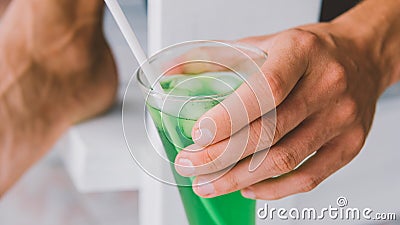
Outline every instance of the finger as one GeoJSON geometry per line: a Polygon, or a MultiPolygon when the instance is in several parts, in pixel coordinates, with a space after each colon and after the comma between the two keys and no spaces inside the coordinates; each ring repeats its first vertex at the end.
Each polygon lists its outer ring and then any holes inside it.
{"type": "Polygon", "coordinates": [[[236,191],[271,177],[287,173],[291,171],[308,156],[314,152],[335,135],[322,122],[323,117],[320,117],[314,120],[307,121],[302,124],[274,146],[270,150],[266,158],[259,167],[250,172],[248,168],[250,161],[249,157],[239,162],[236,166],[222,174],[217,173],[215,174],[199,176],[194,182],[196,187],[194,189],[196,193],[203,197],[211,197],[236,191]],[[206,185],[200,185],[206,181],[213,181],[206,185]],[[215,190],[211,193],[207,193],[211,189],[215,190]]]}
{"type": "Polygon", "coordinates": [[[261,199],[270,200],[279,199],[293,194],[311,191],[330,175],[344,166],[354,158],[361,148],[365,139],[360,136],[360,132],[356,131],[351,131],[335,138],[328,144],[324,146],[319,150],[303,164],[297,169],[280,177],[268,179],[244,189],[241,191],[243,196],[254,199],[261,199]]]}
{"type": "Polygon", "coordinates": [[[316,101],[309,93],[310,88],[309,84],[313,85],[313,83],[303,81],[299,83],[283,103],[277,108],[276,119],[274,113],[268,113],[254,121],[249,125],[239,131],[229,138],[209,146],[203,148],[196,144],[185,149],[178,154],[175,161],[175,169],[183,176],[196,176],[202,174],[207,174],[216,172],[225,168],[254,153],[268,148],[277,142],[282,138],[290,131],[299,125],[304,119],[317,110],[321,104],[312,104],[316,101]]]}
{"type": "Polygon", "coordinates": [[[277,36],[279,34],[271,34],[269,35],[255,36],[243,38],[236,41],[239,43],[254,46],[256,46],[261,49],[265,50],[269,49],[272,42],[267,40],[270,40],[277,36]]]}
{"type": "Polygon", "coordinates": [[[258,51],[253,51],[244,43],[224,41],[225,42],[215,41],[215,46],[207,46],[191,49],[180,56],[175,58],[164,68],[166,75],[181,74],[196,74],[208,72],[225,71],[233,70],[234,71],[238,71],[244,65],[240,65],[249,59],[247,58],[249,57],[261,65],[265,60],[265,55],[254,53],[258,51]]]}
{"type": "Polygon", "coordinates": [[[271,115],[266,114],[246,127],[242,129],[229,138],[210,146],[205,147],[194,144],[185,148],[179,153],[175,160],[175,168],[178,173],[183,176],[195,176],[203,174],[208,174],[217,172],[231,166],[240,160],[258,151],[260,151],[270,147],[274,136],[273,132],[274,128],[272,129],[262,128],[265,127],[274,127],[275,122],[274,118],[267,118],[271,115]]]}
{"type": "Polygon", "coordinates": [[[237,59],[236,59],[230,55],[226,55],[224,51],[218,49],[220,48],[203,48],[199,49],[195,49],[173,60],[167,67],[167,71],[164,75],[187,74],[198,74],[208,72],[228,71],[228,68],[235,64],[237,59]],[[214,63],[222,61],[228,61],[230,64],[224,66],[220,64],[214,63]]]}
{"type": "Polygon", "coordinates": [[[296,84],[306,71],[308,63],[305,54],[305,50],[296,45],[296,42],[289,39],[282,38],[278,41],[272,43],[276,44],[266,50],[269,55],[267,60],[261,69],[263,71],[257,73],[252,76],[244,83],[231,95],[226,99],[203,115],[195,124],[192,131],[192,136],[195,143],[202,146],[213,144],[226,138],[235,133],[262,115],[272,110],[286,98],[296,84]]]}

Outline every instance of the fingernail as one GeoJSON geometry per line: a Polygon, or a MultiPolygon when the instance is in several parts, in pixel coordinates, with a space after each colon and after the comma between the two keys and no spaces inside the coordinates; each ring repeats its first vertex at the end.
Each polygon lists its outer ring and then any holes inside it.
{"type": "Polygon", "coordinates": [[[214,136],[210,130],[206,128],[201,128],[203,129],[197,129],[194,131],[193,138],[194,142],[200,145],[205,146],[210,144],[211,143],[212,143],[214,136]]]}
{"type": "Polygon", "coordinates": [[[195,192],[199,195],[204,196],[208,196],[214,194],[215,190],[213,184],[208,181],[209,180],[200,179],[197,181],[197,185],[199,186],[195,186],[195,192]]]}
{"type": "Polygon", "coordinates": [[[193,168],[193,164],[189,159],[183,158],[179,158],[175,166],[175,168],[180,175],[185,176],[192,176],[194,174],[195,170],[194,166],[193,168]]]}
{"type": "Polygon", "coordinates": [[[244,188],[246,189],[242,189],[241,192],[242,196],[246,198],[252,199],[256,199],[256,197],[253,191],[248,188],[244,188]]]}

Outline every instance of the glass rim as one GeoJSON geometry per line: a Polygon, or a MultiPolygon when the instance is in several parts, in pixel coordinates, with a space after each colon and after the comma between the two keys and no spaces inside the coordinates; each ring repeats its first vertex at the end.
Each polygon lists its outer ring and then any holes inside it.
{"type": "MultiPolygon", "coordinates": [[[[204,96],[185,96],[175,95],[167,93],[162,93],[152,89],[149,84],[145,84],[143,80],[142,80],[140,76],[142,72],[142,65],[138,65],[140,66],[135,70],[134,74],[141,88],[145,90],[146,97],[153,96],[157,96],[161,99],[168,98],[169,101],[174,99],[179,100],[186,100],[190,99],[190,101],[202,101],[218,100],[223,99],[234,92],[235,90],[221,94],[208,95],[204,96]]],[[[193,40],[191,41],[187,41],[171,45],[164,48],[158,51],[149,57],[148,61],[152,61],[156,59],[156,57],[163,53],[165,51],[176,47],[188,45],[209,43],[220,44],[225,46],[232,47],[236,50],[244,54],[250,59],[252,58],[241,49],[248,50],[257,54],[264,57],[267,59],[268,54],[259,48],[248,44],[240,43],[232,41],[232,42],[228,41],[222,42],[223,41],[205,40],[193,40]]]]}

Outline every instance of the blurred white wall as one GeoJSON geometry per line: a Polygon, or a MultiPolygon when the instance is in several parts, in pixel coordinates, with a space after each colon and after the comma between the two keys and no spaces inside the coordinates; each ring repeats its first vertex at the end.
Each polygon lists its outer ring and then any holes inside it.
{"type": "Polygon", "coordinates": [[[241,0],[232,0],[228,1],[218,0],[149,0],[148,22],[149,48],[151,53],[163,47],[182,41],[197,39],[234,39],[254,35],[259,35],[271,33],[305,23],[315,22],[319,19],[321,0],[253,0],[249,1],[241,0]]]}

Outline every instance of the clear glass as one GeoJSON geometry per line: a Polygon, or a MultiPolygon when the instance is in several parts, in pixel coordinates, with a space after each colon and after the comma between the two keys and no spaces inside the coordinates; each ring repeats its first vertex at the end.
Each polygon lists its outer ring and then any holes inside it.
{"type": "MultiPolygon", "coordinates": [[[[159,76],[158,82],[169,78],[178,72],[182,76],[190,76],[191,88],[189,92],[203,84],[197,92],[186,94],[167,93],[153,90],[154,84],[149,83],[141,69],[135,73],[140,86],[146,98],[146,106],[156,127],[174,176],[174,182],[178,187],[188,220],[191,225],[213,224],[218,225],[255,225],[255,201],[241,197],[240,191],[213,198],[202,198],[195,194],[191,186],[193,179],[180,176],[175,170],[173,163],[178,152],[187,146],[193,144],[191,137],[191,130],[197,119],[207,111],[222,101],[234,91],[228,84],[225,88],[226,79],[219,83],[215,81],[206,82],[204,77],[200,78],[195,75],[213,72],[229,71],[239,77],[244,83],[248,77],[260,71],[259,67],[265,62],[267,55],[262,51],[256,48],[232,43],[224,43],[212,41],[191,41],[169,47],[157,53],[149,59],[150,65],[159,76]],[[217,87],[217,91],[210,92],[212,87],[203,86],[207,83],[217,87]]],[[[171,180],[165,183],[173,183],[171,180]]]]}

